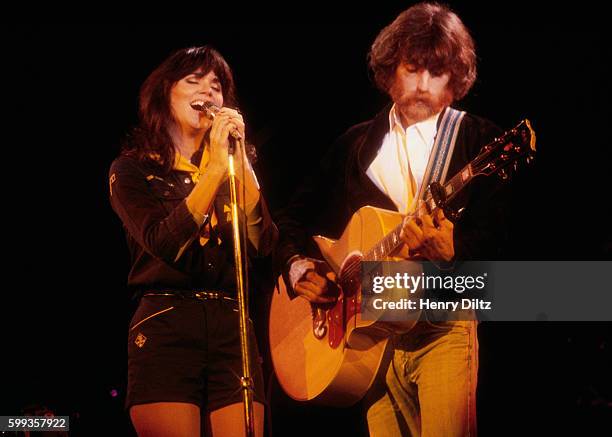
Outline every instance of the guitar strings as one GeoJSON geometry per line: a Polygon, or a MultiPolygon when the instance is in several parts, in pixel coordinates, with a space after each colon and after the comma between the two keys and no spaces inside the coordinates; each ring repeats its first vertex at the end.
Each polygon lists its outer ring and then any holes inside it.
{"type": "MultiPolygon", "coordinates": [[[[484,161],[489,159],[490,155],[494,152],[498,150],[500,145],[504,145],[508,143],[508,135],[504,134],[498,139],[483,147],[492,146],[490,149],[479,155],[463,168],[470,168],[470,172],[473,178],[478,175],[474,173],[474,168],[480,167],[484,161]]],[[[398,232],[401,224],[396,227],[378,242],[366,253],[361,261],[367,261],[372,260],[372,254],[374,257],[373,261],[377,261],[376,256],[376,247],[382,247],[382,252],[385,253],[384,259],[401,245],[401,240],[397,243],[391,245],[390,249],[386,250],[384,242],[392,234],[398,232]]],[[[339,272],[344,276],[351,276],[355,274],[360,267],[360,263],[356,263],[344,271],[339,272]]],[[[458,190],[454,190],[448,196],[446,200],[452,200],[460,191],[465,185],[464,183],[458,190]]],[[[410,215],[419,215],[422,210],[426,210],[425,201],[418,205],[418,211],[410,215]]],[[[451,184],[463,171],[463,169],[450,179],[444,186],[445,187],[451,184]]],[[[431,191],[428,189],[425,193],[425,199],[428,199],[431,191]]],[[[436,206],[432,212],[439,207],[436,206]]]]}

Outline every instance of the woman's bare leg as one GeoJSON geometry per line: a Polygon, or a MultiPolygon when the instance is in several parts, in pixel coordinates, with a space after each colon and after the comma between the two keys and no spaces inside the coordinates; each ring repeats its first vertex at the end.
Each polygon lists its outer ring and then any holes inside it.
{"type": "MultiPolygon", "coordinates": [[[[212,411],[209,415],[210,436],[214,437],[235,436],[245,436],[244,407],[242,403],[237,403],[212,411]]],[[[262,437],[264,424],[264,405],[258,402],[253,402],[254,414],[254,419],[255,437],[262,437]]]]}
{"type": "Polygon", "coordinates": [[[145,404],[136,405],[130,408],[130,417],[139,437],[200,437],[200,408],[194,404],[178,402],[158,402],[145,404]]]}

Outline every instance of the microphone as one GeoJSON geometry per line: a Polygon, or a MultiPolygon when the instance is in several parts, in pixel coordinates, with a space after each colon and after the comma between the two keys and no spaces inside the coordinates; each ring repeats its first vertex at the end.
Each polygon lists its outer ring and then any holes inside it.
{"type": "MultiPolygon", "coordinates": [[[[195,110],[204,113],[206,117],[210,119],[210,120],[214,120],[216,113],[220,111],[220,108],[212,102],[208,101],[201,103],[198,100],[197,102],[193,102],[189,105],[195,110]]],[[[242,138],[241,134],[239,133],[237,129],[232,129],[229,134],[236,140],[240,141],[242,138]]]]}

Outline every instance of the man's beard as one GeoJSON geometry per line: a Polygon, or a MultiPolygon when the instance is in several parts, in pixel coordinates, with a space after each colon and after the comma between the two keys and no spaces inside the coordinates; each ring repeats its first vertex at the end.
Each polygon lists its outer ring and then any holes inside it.
{"type": "Polygon", "coordinates": [[[432,99],[431,96],[423,95],[418,96],[414,96],[401,100],[398,104],[400,110],[404,116],[416,123],[427,119],[439,112],[451,102],[449,100],[446,95],[438,99],[432,99]]]}
{"type": "Polygon", "coordinates": [[[412,92],[402,93],[402,87],[396,88],[392,86],[389,93],[401,113],[402,123],[406,123],[411,124],[420,122],[425,120],[440,112],[445,107],[451,104],[453,99],[451,91],[447,89],[441,93],[433,95],[427,92],[412,92]]]}

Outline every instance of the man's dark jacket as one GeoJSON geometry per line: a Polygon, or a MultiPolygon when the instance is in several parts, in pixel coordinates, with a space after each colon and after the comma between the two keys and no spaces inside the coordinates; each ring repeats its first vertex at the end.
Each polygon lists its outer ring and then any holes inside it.
{"type": "MultiPolygon", "coordinates": [[[[280,235],[276,256],[277,271],[286,271],[287,261],[293,256],[299,254],[322,259],[311,239],[311,235],[323,235],[334,239],[340,236],[354,213],[360,208],[367,205],[396,211],[395,203],[377,187],[365,173],[375,157],[390,126],[388,117],[390,106],[386,106],[375,118],[352,127],[340,137],[324,157],[316,171],[307,178],[293,196],[288,206],[279,213],[277,219],[280,235]]],[[[475,178],[456,200],[458,206],[466,206],[464,213],[455,225],[454,234],[455,260],[486,260],[497,259],[505,237],[504,214],[504,192],[497,177],[475,178]]],[[[482,147],[502,132],[495,125],[485,119],[466,113],[459,130],[457,140],[446,178],[451,178],[476,156],[482,147]]]]}

